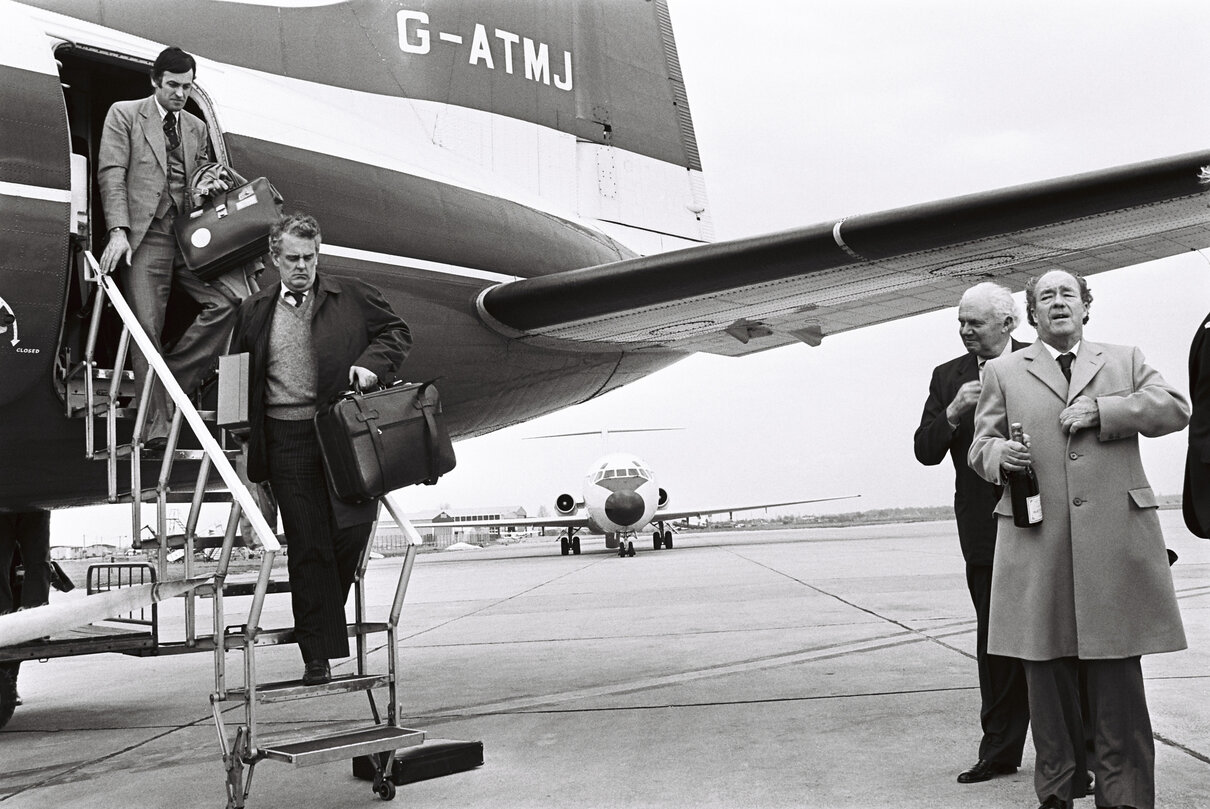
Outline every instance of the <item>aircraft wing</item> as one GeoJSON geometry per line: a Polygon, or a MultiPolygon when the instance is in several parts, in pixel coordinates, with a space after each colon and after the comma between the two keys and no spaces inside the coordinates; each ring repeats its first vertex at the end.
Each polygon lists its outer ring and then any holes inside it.
{"type": "Polygon", "coordinates": [[[418,529],[481,527],[511,527],[515,526],[532,527],[575,527],[588,528],[587,516],[580,514],[576,515],[548,517],[473,520],[452,520],[442,521],[412,522],[413,526],[418,529]]]}
{"type": "Polygon", "coordinates": [[[981,280],[995,280],[1019,291],[1029,276],[1055,268],[1086,275],[1210,247],[1210,198],[1198,175],[1210,162],[1210,152],[1201,152],[844,219],[779,233],[702,246],[504,283],[486,290],[479,298],[479,312],[487,322],[515,338],[622,347],[628,350],[667,349],[741,355],[800,341],[816,346],[828,335],[956,305],[963,290],[981,280]]]}
{"type": "Polygon", "coordinates": [[[691,510],[673,511],[657,511],[651,521],[671,521],[693,517],[738,511],[753,510],[801,504],[857,498],[861,495],[844,496],[799,500],[775,503],[755,504],[747,504],[738,506],[691,510]]]}

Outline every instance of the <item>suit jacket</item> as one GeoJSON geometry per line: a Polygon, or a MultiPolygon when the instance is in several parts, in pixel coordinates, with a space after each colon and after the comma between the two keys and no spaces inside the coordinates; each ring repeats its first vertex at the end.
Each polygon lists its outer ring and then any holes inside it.
{"type": "MultiPolygon", "coordinates": [[[[317,362],[317,405],[321,407],[349,388],[348,373],[351,366],[361,366],[375,373],[383,384],[391,384],[410,349],[412,340],[407,324],[393,312],[379,290],[357,279],[336,277],[319,272],[313,289],[312,332],[317,362]]],[[[269,472],[264,430],[267,357],[273,314],[281,289],[280,282],[267,287],[243,302],[237,313],[231,346],[231,353],[249,353],[249,436],[248,475],[251,480],[261,482],[268,479],[269,472]]],[[[378,503],[347,504],[332,498],[339,527],[373,521],[378,503]]]]}
{"type": "MultiPolygon", "coordinates": [[[[967,455],[974,433],[974,412],[970,411],[962,416],[956,429],[951,428],[946,418],[946,409],[962,385],[979,379],[977,355],[967,353],[934,368],[920,424],[914,436],[915,457],[924,465],[938,465],[949,453],[955,469],[955,487],[954,506],[960,542],[965,562],[974,565],[989,565],[993,563],[996,535],[996,524],[993,510],[1001,495],[1001,488],[982,479],[967,463],[967,455]]],[[[1020,350],[1028,344],[1012,340],[1012,351],[1020,350]]]]}
{"type": "MultiPolygon", "coordinates": [[[[162,121],[154,97],[150,96],[141,100],[115,102],[110,108],[106,117],[98,157],[98,179],[105,218],[109,228],[124,227],[128,229],[131,249],[137,249],[154,217],[162,196],[167,194],[167,150],[162,121]]],[[[198,165],[211,159],[206,123],[183,109],[178,115],[178,131],[182,144],[186,181],[198,165]]],[[[186,189],[186,207],[190,197],[186,189]]]]}
{"type": "Polygon", "coordinates": [[[1186,644],[1154,498],[1139,456],[1138,435],[1157,436],[1183,429],[1189,417],[1188,401],[1148,365],[1138,348],[1083,342],[1072,367],[1070,385],[1042,342],[986,364],[982,392],[975,414],[975,434],[969,454],[970,465],[989,482],[1001,482],[1000,459],[1011,422],[1020,422],[1031,439],[1031,454],[1041,493],[1044,522],[1032,528],[1015,528],[1008,490],[997,504],[998,536],[992,584],[988,653],[1038,661],[1073,655],[1085,659],[1120,658],[1185,648],[1186,644]],[[1096,400],[1101,425],[1068,435],[1059,424],[1059,413],[1081,393],[1096,400]]]}
{"type": "Polygon", "coordinates": [[[1197,536],[1210,539],[1210,347],[1209,343],[1210,315],[1197,330],[1192,342],[1189,359],[1189,389],[1192,402],[1192,414],[1189,425],[1188,445],[1182,502],[1183,516],[1188,529],[1197,536]]]}

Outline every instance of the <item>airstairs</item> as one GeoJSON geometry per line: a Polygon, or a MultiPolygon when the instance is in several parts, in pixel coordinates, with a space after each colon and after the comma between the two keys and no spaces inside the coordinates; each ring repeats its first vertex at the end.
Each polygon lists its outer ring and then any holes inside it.
{"type": "Polygon", "coordinates": [[[300,680],[262,682],[257,672],[258,650],[294,642],[293,628],[262,628],[262,612],[269,593],[289,591],[289,581],[271,577],[281,544],[232,464],[239,454],[233,437],[217,426],[215,411],[199,410],[183,391],[142,329],[112,278],[101,274],[95,259],[85,250],[78,250],[85,279],[96,287],[83,360],[63,369],[66,415],[84,420],[86,457],[106,464],[109,503],[131,503],[131,539],[153,558],[145,563],[114,562],[89,567],[89,594],[175,579],[183,582],[184,636],[161,637],[159,605],[153,603],[62,636],[2,650],[0,660],[18,660],[112,651],[144,656],[210,651],[214,659],[214,689],[209,697],[225,770],[228,809],[246,806],[254,770],[261,761],[280,761],[297,767],[365,756],[373,766],[373,791],[385,801],[395,797],[394,767],[396,751],[423,744],[425,732],[400,726],[397,627],[420,538],[392,494],[380,499],[409,539],[388,615],[376,622],[367,618],[365,576],[372,540],[362,554],[354,585],[354,621],[347,627],[356,649],[355,672],[320,685],[304,685],[300,680]],[[337,727],[325,722],[322,732],[304,729],[277,738],[265,732],[262,716],[278,703],[348,694],[363,691],[368,697],[368,718],[337,727]],[[148,451],[143,435],[152,375],[162,382],[176,408],[164,450],[148,451]],[[251,524],[261,562],[254,578],[231,574],[242,515],[251,524]],[[97,368],[96,351],[102,316],[108,305],[124,324],[112,368],[97,368]],[[204,502],[227,501],[230,507],[221,544],[197,537],[197,528],[204,502]],[[145,385],[137,392],[125,364],[132,349],[142,351],[151,369],[145,385]],[[191,492],[177,492],[173,487],[175,464],[196,464],[197,474],[191,492]],[[385,635],[385,671],[371,672],[371,636],[385,635]],[[189,502],[189,510],[181,532],[170,532],[170,504],[189,502]],[[217,565],[203,575],[195,554],[203,545],[217,550],[217,565]],[[144,537],[144,507],[154,508],[153,537],[144,537]],[[145,467],[159,461],[155,482],[143,478],[145,467]],[[385,712],[379,710],[374,691],[386,691],[385,712]],[[217,473],[224,488],[216,492],[210,482],[217,473]],[[246,615],[232,607],[247,599],[246,615]],[[229,656],[239,657],[240,665],[229,666],[229,656]]]}

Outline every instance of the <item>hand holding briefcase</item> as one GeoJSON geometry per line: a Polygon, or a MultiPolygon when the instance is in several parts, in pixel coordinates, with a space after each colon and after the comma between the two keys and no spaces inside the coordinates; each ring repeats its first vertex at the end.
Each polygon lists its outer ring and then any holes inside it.
{"type": "Polygon", "coordinates": [[[440,476],[454,468],[456,461],[451,441],[442,421],[439,395],[431,382],[421,383],[401,383],[372,393],[346,392],[330,405],[320,408],[315,417],[315,425],[329,483],[338,498],[350,502],[362,502],[376,498],[389,491],[418,483],[434,484],[440,476]]]}

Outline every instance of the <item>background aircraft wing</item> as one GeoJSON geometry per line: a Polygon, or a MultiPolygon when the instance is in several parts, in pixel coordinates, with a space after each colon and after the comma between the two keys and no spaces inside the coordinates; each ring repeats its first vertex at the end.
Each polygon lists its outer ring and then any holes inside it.
{"type": "Polygon", "coordinates": [[[581,515],[547,517],[470,520],[461,519],[442,521],[412,522],[413,526],[418,529],[480,527],[575,527],[584,528],[588,527],[586,516],[581,515]]]}
{"type": "Polygon", "coordinates": [[[823,223],[789,231],[631,259],[615,263],[510,282],[486,290],[479,298],[480,315],[494,326],[519,339],[568,341],[638,350],[654,348],[741,355],[800,341],[816,346],[827,335],[953,306],[967,287],[982,280],[995,280],[1019,291],[1030,275],[1055,268],[1085,275],[1136,264],[1210,246],[1210,198],[1198,175],[1210,162],[1210,152],[1201,152],[823,223]]]}
{"type": "Polygon", "coordinates": [[[671,521],[693,517],[732,512],[819,502],[858,498],[860,495],[845,496],[799,500],[775,503],[755,504],[749,504],[727,507],[716,507],[707,509],[668,511],[657,511],[652,521],[671,521]]]}

